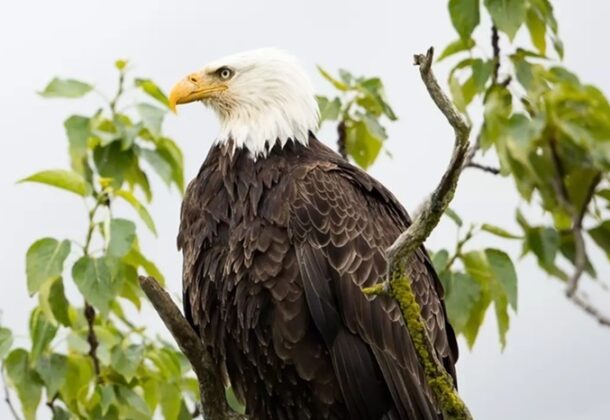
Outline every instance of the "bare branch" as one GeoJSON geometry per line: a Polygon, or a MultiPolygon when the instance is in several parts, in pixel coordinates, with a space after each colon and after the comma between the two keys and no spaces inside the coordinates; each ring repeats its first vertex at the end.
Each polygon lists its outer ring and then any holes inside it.
{"type": "Polygon", "coordinates": [[[599,310],[588,301],[582,293],[575,292],[570,298],[573,302],[587,313],[592,316],[598,321],[600,325],[610,327],[610,316],[602,314],[599,310]]]}
{"type": "Polygon", "coordinates": [[[158,314],[176,341],[179,347],[191,364],[199,382],[201,395],[202,411],[205,419],[212,420],[244,420],[248,418],[232,410],[228,405],[226,401],[223,383],[208,352],[199,337],[178,308],[169,295],[153,277],[139,276],[139,283],[158,314]]]}
{"type": "Polygon", "coordinates": [[[472,419],[472,415],[457,393],[452,379],[438,358],[421,315],[421,309],[411,287],[411,281],[408,277],[406,269],[412,252],[418,249],[436,226],[452,199],[469,150],[470,127],[440,87],[431,70],[434,49],[430,48],[425,55],[416,55],[413,62],[419,66],[421,77],[432,99],[454,129],[455,137],[453,153],[449,164],[440,182],[406,231],[402,233],[386,251],[389,263],[388,280],[384,287],[374,286],[367,289],[370,294],[381,293],[385,291],[398,301],[420,362],[424,370],[427,382],[433,391],[442,410],[449,419],[472,419]]]}
{"type": "Polygon", "coordinates": [[[495,167],[490,166],[478,163],[473,161],[470,161],[465,164],[464,168],[473,168],[478,169],[491,174],[496,175],[500,174],[500,169],[495,167]]]}
{"type": "Polygon", "coordinates": [[[0,365],[0,370],[2,378],[5,396],[4,399],[9,409],[15,420],[21,420],[14,406],[13,406],[6,376],[5,377],[4,365],[2,365],[1,367],[0,365]]]}
{"type": "Polygon", "coordinates": [[[393,261],[402,259],[409,255],[422,244],[436,226],[454,195],[455,190],[469,147],[469,141],[470,127],[440,87],[430,68],[433,56],[433,51],[431,47],[425,55],[416,55],[413,62],[420,67],[420,75],[431,97],[453,128],[455,133],[454,149],[449,165],[440,182],[429,198],[422,206],[419,214],[406,231],[402,233],[394,243],[387,250],[388,260],[393,261]]]}

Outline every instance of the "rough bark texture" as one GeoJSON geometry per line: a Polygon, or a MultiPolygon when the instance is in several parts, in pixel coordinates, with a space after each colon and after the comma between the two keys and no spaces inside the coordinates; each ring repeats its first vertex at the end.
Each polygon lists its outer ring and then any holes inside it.
{"type": "Polygon", "coordinates": [[[209,355],[196,333],[168,294],[154,278],[141,276],[139,280],[142,288],[166,326],[176,341],[179,347],[191,364],[199,383],[201,396],[202,412],[206,420],[243,420],[247,417],[233,411],[228,405],[225,397],[225,388],[212,363],[209,355]]]}
{"type": "Polygon", "coordinates": [[[382,288],[375,286],[364,291],[371,294],[388,293],[399,302],[403,315],[416,348],[418,357],[425,371],[427,380],[433,390],[446,417],[453,419],[471,419],[472,417],[466,405],[460,398],[450,376],[436,356],[432,344],[421,315],[421,309],[415,298],[406,270],[407,261],[412,252],[422,245],[425,240],[436,226],[452,199],[469,149],[470,126],[453,106],[449,98],[444,94],[431,70],[431,64],[433,60],[433,50],[431,47],[425,55],[415,55],[414,64],[419,66],[421,77],[432,99],[454,129],[455,135],[454,149],[450,163],[437,187],[423,206],[411,225],[394,243],[387,251],[390,265],[387,281],[382,288]]]}

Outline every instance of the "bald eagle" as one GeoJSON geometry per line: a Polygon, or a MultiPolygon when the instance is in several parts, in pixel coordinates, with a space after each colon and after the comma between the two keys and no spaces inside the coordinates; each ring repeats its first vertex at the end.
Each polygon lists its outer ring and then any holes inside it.
{"type": "MultiPolygon", "coordinates": [[[[397,303],[389,297],[366,297],[361,289],[379,282],[386,272],[387,262],[384,251],[410,224],[410,217],[398,201],[383,185],[321,143],[314,135],[320,116],[310,80],[294,57],[276,49],[263,49],[233,55],[211,63],[177,83],[170,93],[170,107],[200,100],[215,111],[220,121],[220,132],[194,180],[188,186],[182,206],[178,245],[183,253],[183,287],[185,315],[205,343],[226,383],[230,383],[251,419],[437,419],[444,417],[426,380],[397,303]]],[[[423,246],[410,257],[408,273],[437,356],[454,379],[458,352],[454,333],[447,320],[442,287],[423,246]]]]}

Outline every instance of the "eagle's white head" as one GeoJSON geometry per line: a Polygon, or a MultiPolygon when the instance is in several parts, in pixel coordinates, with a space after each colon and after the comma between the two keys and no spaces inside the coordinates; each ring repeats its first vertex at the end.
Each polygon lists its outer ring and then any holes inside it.
{"type": "Polygon", "coordinates": [[[270,147],[279,141],[282,146],[291,140],[304,144],[308,142],[309,131],[316,131],[319,119],[319,112],[312,85],[307,75],[295,57],[281,50],[266,48],[236,54],[211,62],[201,70],[191,74],[176,84],[169,96],[170,107],[175,111],[175,105],[197,101],[201,101],[215,110],[220,120],[221,126],[218,142],[233,140],[236,148],[247,148],[254,158],[265,156],[270,147]]]}

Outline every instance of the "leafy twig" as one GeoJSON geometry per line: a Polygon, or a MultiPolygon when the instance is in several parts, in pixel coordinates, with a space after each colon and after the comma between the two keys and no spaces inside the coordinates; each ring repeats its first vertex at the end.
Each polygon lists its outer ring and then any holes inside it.
{"type": "Polygon", "coordinates": [[[192,327],[184,317],[169,295],[153,277],[139,276],[139,283],[158,314],[176,341],[179,347],[191,364],[199,382],[203,414],[205,419],[214,420],[247,420],[245,416],[235,412],[227,404],[222,380],[218,374],[217,370],[202,342],[192,327]]]}
{"type": "Polygon", "coordinates": [[[553,164],[555,171],[555,175],[552,183],[556,193],[557,198],[561,206],[568,211],[572,218],[572,225],[571,230],[574,241],[575,258],[574,263],[575,269],[573,274],[568,280],[566,291],[566,296],[573,302],[587,313],[593,316],[601,325],[610,326],[610,318],[604,315],[587,300],[582,293],[578,293],[579,282],[586,268],[587,262],[586,246],[584,240],[582,223],[587,211],[590,202],[594,195],[595,190],[602,178],[599,172],[591,182],[581,208],[577,209],[570,201],[568,191],[564,181],[564,170],[553,138],[549,144],[553,164]]]}

